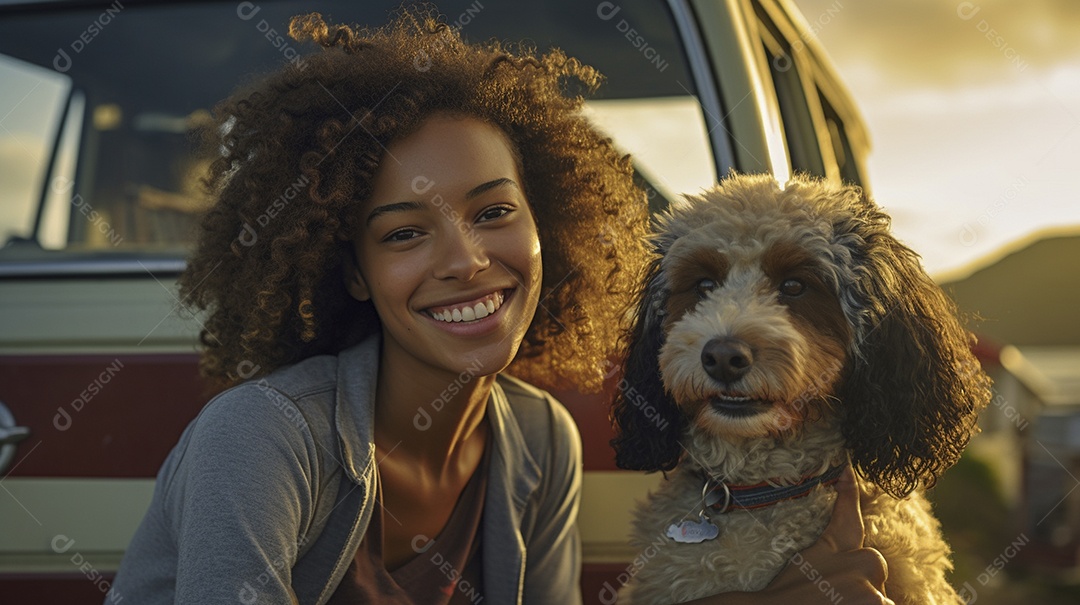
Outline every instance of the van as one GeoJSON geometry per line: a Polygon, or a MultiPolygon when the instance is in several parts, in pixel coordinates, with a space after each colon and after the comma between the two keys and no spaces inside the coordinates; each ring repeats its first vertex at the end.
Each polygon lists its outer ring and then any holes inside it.
{"type": "MultiPolygon", "coordinates": [[[[213,393],[199,380],[196,349],[200,318],[189,313],[175,289],[203,202],[199,179],[205,164],[194,155],[191,134],[208,120],[209,110],[241,83],[288,63],[301,64],[310,50],[285,35],[290,16],[317,10],[336,22],[383,24],[397,2],[296,1],[184,2],[88,2],[1,2],[0,12],[0,476],[0,596],[9,603],[100,603],[150,499],[157,470],[183,430],[213,393]]],[[[645,0],[512,2],[500,0],[443,0],[437,4],[449,23],[470,40],[526,40],[542,49],[557,47],[602,71],[607,80],[586,108],[590,117],[630,154],[652,210],[661,210],[681,192],[698,192],[730,171],[772,173],[782,181],[797,171],[862,185],[868,140],[862,119],[805,20],[789,0],[645,0]]],[[[572,413],[583,435],[585,472],[580,523],[584,553],[583,592],[586,603],[612,603],[617,589],[635,573],[635,553],[627,544],[630,509],[659,477],[616,469],[610,447],[609,386],[606,394],[584,396],[571,387],[554,392],[572,413]]]]}

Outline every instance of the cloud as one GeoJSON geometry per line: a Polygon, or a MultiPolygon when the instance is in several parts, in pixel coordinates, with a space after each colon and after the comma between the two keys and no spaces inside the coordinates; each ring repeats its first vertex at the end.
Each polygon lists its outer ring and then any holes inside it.
{"type": "Polygon", "coordinates": [[[1080,62],[1080,3],[1073,0],[981,0],[977,1],[917,0],[890,2],[860,2],[853,0],[796,0],[796,4],[810,23],[830,55],[844,68],[841,72],[858,71],[861,78],[871,77],[881,86],[932,84],[950,87],[960,87],[1002,79],[1017,79],[1024,72],[1050,70],[1062,64],[1080,62]]]}
{"type": "Polygon", "coordinates": [[[895,232],[921,253],[930,271],[946,271],[998,250],[1049,226],[1080,225],[1080,207],[1075,203],[1074,168],[1080,161],[1080,3],[1073,0],[914,0],[887,2],[844,0],[795,0],[860,106],[875,144],[866,166],[875,197],[893,214],[895,232]]]}

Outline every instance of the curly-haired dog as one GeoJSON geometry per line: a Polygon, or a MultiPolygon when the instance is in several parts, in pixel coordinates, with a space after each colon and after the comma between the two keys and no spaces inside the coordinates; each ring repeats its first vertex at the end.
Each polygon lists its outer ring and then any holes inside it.
{"type": "Polygon", "coordinates": [[[958,322],[954,305],[922,270],[917,255],[889,235],[890,218],[856,188],[797,176],[782,190],[770,176],[735,176],[700,196],[690,196],[661,217],[653,242],[658,256],[649,267],[613,412],[617,463],[625,469],[673,471],[637,510],[632,543],[642,550],[634,577],[620,595],[636,604],[680,602],[723,592],[764,589],[796,552],[815,542],[828,522],[836,494],[831,485],[849,457],[858,472],[867,545],[880,550],[888,564],[887,593],[895,602],[920,605],[961,602],[943,576],[951,566],[948,547],[921,491],[957,460],[975,429],[976,414],[990,400],[989,381],[969,349],[973,338],[958,322]]]}

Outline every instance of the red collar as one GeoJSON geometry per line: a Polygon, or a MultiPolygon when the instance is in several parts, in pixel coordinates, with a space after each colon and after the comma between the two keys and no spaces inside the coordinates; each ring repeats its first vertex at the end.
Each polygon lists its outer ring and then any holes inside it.
{"type": "Polygon", "coordinates": [[[800,482],[792,485],[774,485],[767,481],[752,485],[732,485],[722,482],[718,482],[706,475],[703,493],[706,506],[714,512],[721,514],[733,510],[751,510],[765,507],[786,500],[796,499],[806,496],[818,485],[831,485],[837,482],[844,467],[844,464],[831,467],[822,474],[804,477],[800,482]]]}

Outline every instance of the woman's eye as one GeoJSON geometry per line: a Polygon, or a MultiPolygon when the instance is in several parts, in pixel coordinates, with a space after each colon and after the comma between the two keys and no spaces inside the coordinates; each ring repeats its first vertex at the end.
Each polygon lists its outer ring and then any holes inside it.
{"type": "Polygon", "coordinates": [[[708,278],[704,278],[697,283],[696,286],[699,296],[704,297],[710,292],[716,288],[718,284],[715,280],[708,278]]]}
{"type": "Polygon", "coordinates": [[[418,236],[419,234],[415,229],[401,229],[391,233],[384,238],[384,241],[398,242],[402,241],[406,241],[418,236]]]}
{"type": "Polygon", "coordinates": [[[488,221],[497,219],[511,212],[513,209],[507,206],[496,206],[487,209],[482,212],[478,218],[481,221],[488,221]]]}
{"type": "Polygon", "coordinates": [[[781,284],[779,290],[782,295],[790,297],[795,297],[800,295],[805,292],[806,286],[802,281],[795,279],[786,279],[781,284]]]}

